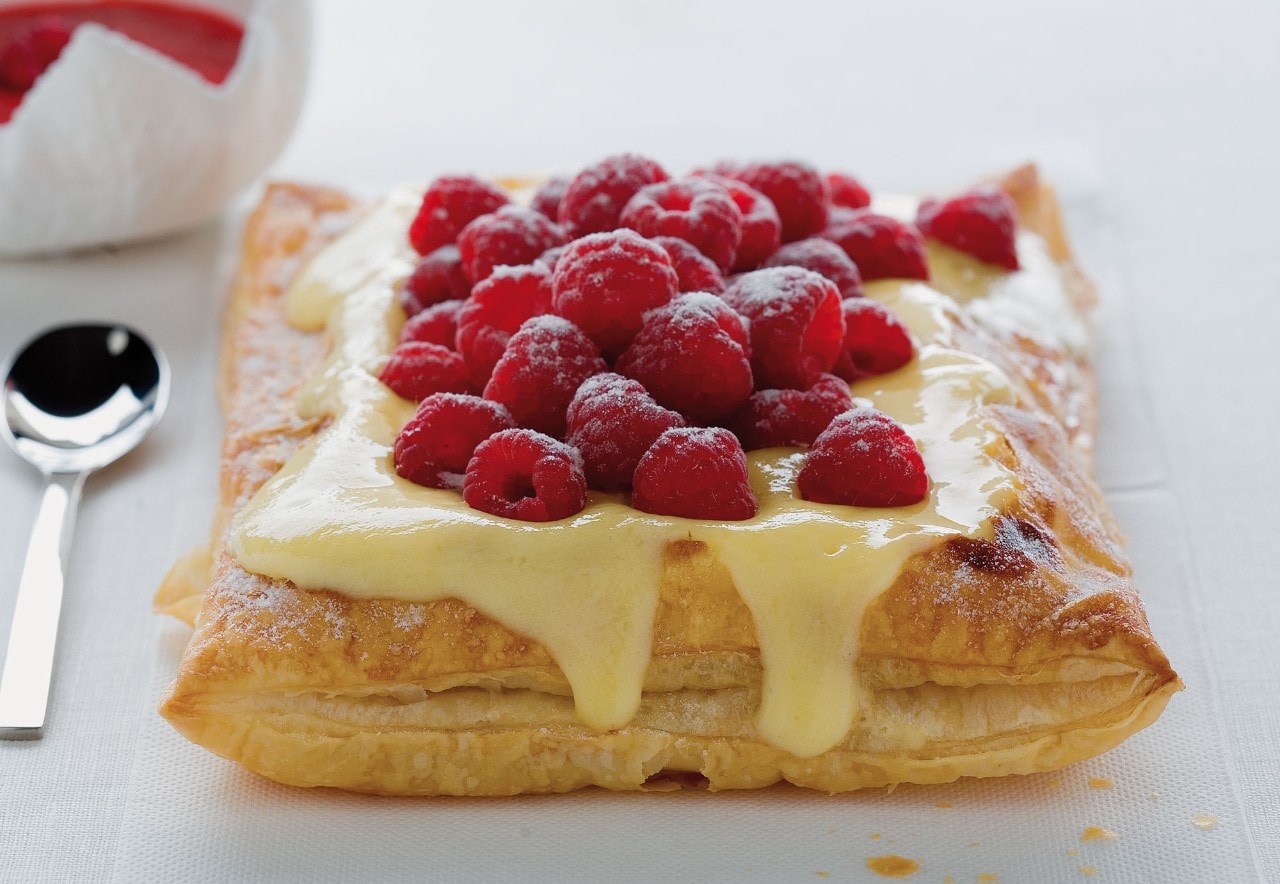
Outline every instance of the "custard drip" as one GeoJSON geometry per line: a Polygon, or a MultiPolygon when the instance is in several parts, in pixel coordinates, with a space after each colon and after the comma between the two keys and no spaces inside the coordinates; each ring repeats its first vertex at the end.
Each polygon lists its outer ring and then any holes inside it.
{"type": "MultiPolygon", "coordinates": [[[[927,499],[911,507],[880,509],[814,504],[798,499],[794,484],[804,453],[791,447],[748,452],[749,475],[761,508],[752,520],[728,523],[649,515],[627,507],[624,496],[590,492],[587,508],[573,518],[551,523],[522,523],[471,510],[456,491],[422,488],[395,475],[391,452],[397,434],[415,408],[376,380],[404,320],[394,290],[413,263],[404,234],[417,202],[408,190],[394,195],[306,267],[287,296],[290,320],[304,329],[326,325],[333,342],[332,356],[299,397],[302,414],[332,419],[254,498],[233,523],[228,546],[247,570],[307,587],[420,603],[453,597],[545,647],[563,671],[573,691],[577,716],[599,732],[624,727],[636,712],[649,659],[665,546],[673,540],[701,540],[728,570],[754,621],[764,676],[757,728],[762,739],[799,757],[815,756],[841,743],[860,716],[865,694],[854,665],[864,610],[895,581],[906,560],[950,536],[992,537],[992,519],[1017,496],[1016,478],[990,455],[1001,435],[981,414],[985,404],[1014,401],[1014,387],[996,365],[953,348],[952,331],[961,306],[923,283],[896,281],[871,284],[867,291],[896,311],[916,340],[918,356],[900,370],[853,384],[853,396],[894,416],[918,442],[931,482],[927,499]]],[[[1067,298],[1054,264],[1035,259],[1045,246],[1025,234],[1018,243],[1028,278],[1017,283],[1067,298]]]]}

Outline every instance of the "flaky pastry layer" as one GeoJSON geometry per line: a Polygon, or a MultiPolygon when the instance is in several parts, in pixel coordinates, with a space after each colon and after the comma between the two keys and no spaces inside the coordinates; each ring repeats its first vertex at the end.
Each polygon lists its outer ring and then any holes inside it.
{"type": "MultiPolygon", "coordinates": [[[[322,425],[297,415],[295,396],[327,354],[326,336],[294,330],[286,320],[282,295],[304,260],[352,223],[364,207],[342,192],[296,185],[274,185],[248,223],[244,255],[228,312],[220,393],[227,419],[220,501],[210,548],[176,565],[158,596],[159,608],[196,622],[196,629],[161,713],[188,738],[279,782],[390,794],[500,795],[568,790],[591,785],[638,790],[669,771],[697,774],[714,789],[758,787],[782,780],[827,791],[1046,770],[1101,753],[1154,720],[1180,683],[1152,637],[1125,562],[1117,529],[1088,471],[1094,419],[1092,378],[1087,360],[1031,337],[973,326],[958,329],[964,347],[996,364],[1018,383],[1017,405],[988,406],[987,417],[1004,435],[998,459],[1021,480],[1019,498],[997,520],[994,540],[952,538],[911,559],[861,622],[859,676],[873,694],[841,745],[814,758],[797,758],[764,742],[754,730],[762,673],[752,618],[724,567],[701,541],[675,541],[665,551],[651,657],[640,712],[622,729],[598,734],[577,722],[567,681],[545,649],[454,599],[425,604],[350,598],[248,573],[222,548],[231,517],[322,425]]],[[[1028,167],[1001,180],[1017,203],[1022,225],[1041,234],[1063,266],[1078,309],[1085,310],[1093,294],[1071,261],[1053,194],[1028,167]]]]}

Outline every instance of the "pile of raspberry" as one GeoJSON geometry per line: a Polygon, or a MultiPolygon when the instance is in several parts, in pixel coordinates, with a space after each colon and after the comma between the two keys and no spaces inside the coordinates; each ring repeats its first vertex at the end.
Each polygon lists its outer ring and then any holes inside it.
{"type": "Polygon", "coordinates": [[[853,506],[896,507],[918,503],[927,495],[928,479],[916,442],[890,416],[852,402],[850,381],[899,369],[914,357],[911,335],[889,309],[863,295],[862,281],[885,278],[928,279],[923,240],[928,236],[990,263],[1016,270],[1013,206],[1007,196],[993,187],[922,204],[914,225],[873,212],[867,190],[848,174],[823,174],[801,162],[723,164],[676,179],[647,157],[627,154],[609,157],[569,178],[546,181],[527,207],[514,205],[505,191],[473,176],[446,176],[430,184],[408,235],[421,259],[399,293],[408,321],[380,379],[397,394],[420,403],[393,447],[397,474],[427,487],[459,489],[471,508],[527,522],[565,519],[584,509],[589,489],[629,494],[632,507],[655,514],[722,521],[750,519],[759,506],[748,480],[746,450],[784,446],[808,448],[796,485],[804,500],[853,506]]]}

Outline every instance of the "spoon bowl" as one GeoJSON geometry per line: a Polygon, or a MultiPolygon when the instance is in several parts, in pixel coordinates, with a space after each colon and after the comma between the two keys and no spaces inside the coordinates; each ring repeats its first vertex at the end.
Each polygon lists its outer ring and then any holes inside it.
{"type": "Polygon", "coordinates": [[[167,404],[170,384],[168,366],[161,351],[136,332],[121,325],[73,325],[54,328],[29,341],[4,368],[3,417],[0,432],[12,448],[45,475],[45,487],[23,567],[4,666],[0,673],[0,739],[34,739],[42,736],[71,534],[81,490],[88,474],[120,458],[139,444],[160,420],[167,404]]]}

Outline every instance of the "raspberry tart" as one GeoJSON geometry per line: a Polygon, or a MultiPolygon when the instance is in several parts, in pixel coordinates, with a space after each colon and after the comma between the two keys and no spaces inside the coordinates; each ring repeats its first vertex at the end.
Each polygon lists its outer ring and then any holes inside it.
{"type": "Polygon", "coordinates": [[[796,162],[717,163],[683,178],[648,158],[625,153],[555,182],[499,185],[458,175],[366,205],[340,191],[277,184],[252,216],[230,311],[222,381],[227,420],[221,499],[210,546],[174,566],[157,604],[196,627],[161,713],[187,738],[280,783],[402,795],[506,795],[597,787],[637,791],[671,778],[716,789],[757,788],[782,780],[828,792],[1049,770],[1102,752],[1154,721],[1181,683],[1149,631],[1115,524],[1091,476],[1094,407],[1085,318],[1093,292],[1072,261],[1052,192],[1030,166],[963,192],[913,199],[878,194],[852,175],[796,162]]]}

